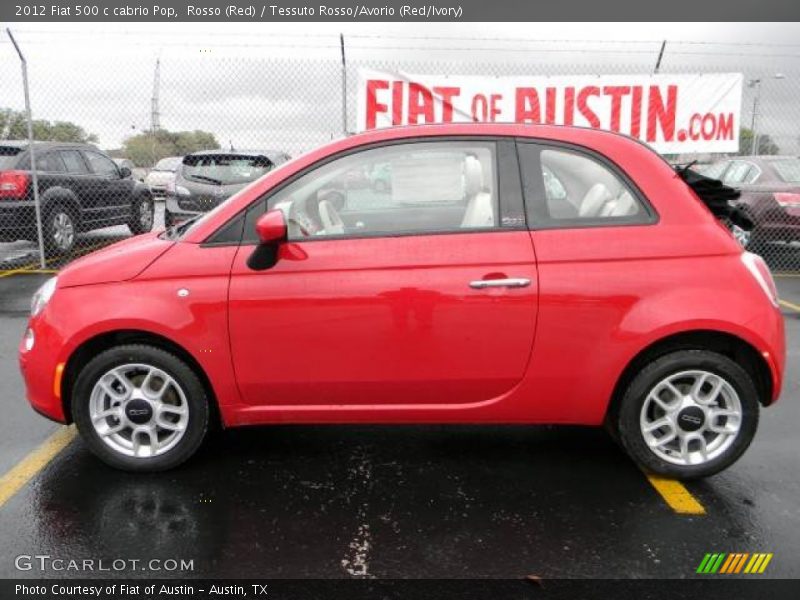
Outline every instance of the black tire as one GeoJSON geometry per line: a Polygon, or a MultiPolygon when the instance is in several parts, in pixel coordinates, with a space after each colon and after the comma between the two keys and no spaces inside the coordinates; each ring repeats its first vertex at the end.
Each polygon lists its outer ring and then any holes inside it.
{"type": "Polygon", "coordinates": [[[733,464],[748,448],[757,430],[759,415],[758,393],[752,379],[745,369],[725,356],[711,351],[697,349],[676,351],[658,358],[642,369],[629,385],[616,411],[616,436],[631,458],[644,470],[668,477],[684,480],[703,478],[718,473],[733,464]],[[741,424],[734,440],[724,452],[702,464],[688,465],[674,464],[658,456],[645,442],[640,423],[640,417],[647,395],[655,385],[671,375],[689,370],[701,370],[710,372],[724,379],[730,384],[738,396],[742,411],[741,424]]]}
{"type": "Polygon", "coordinates": [[[128,227],[133,235],[138,235],[149,232],[153,229],[154,222],[155,206],[153,198],[148,195],[142,194],[135,199],[131,207],[131,214],[129,218],[128,227]]]}
{"type": "Polygon", "coordinates": [[[169,352],[147,345],[132,344],[112,348],[101,353],[85,365],[77,376],[72,392],[72,415],[79,432],[91,451],[108,465],[123,470],[137,472],[156,472],[174,468],[190,458],[200,446],[207,432],[209,421],[209,398],[195,371],[183,361],[169,352]],[[115,367],[130,363],[143,363],[161,369],[173,378],[183,390],[188,405],[188,421],[183,435],[175,445],[161,454],[148,457],[130,456],[114,449],[104,441],[93,425],[90,413],[90,400],[93,389],[99,378],[115,367]]]}
{"type": "Polygon", "coordinates": [[[73,209],[61,202],[55,202],[46,208],[43,215],[42,224],[42,231],[46,253],[50,256],[59,256],[68,255],[74,250],[80,228],[80,224],[73,209]],[[66,232],[71,230],[71,236],[66,232]]]}

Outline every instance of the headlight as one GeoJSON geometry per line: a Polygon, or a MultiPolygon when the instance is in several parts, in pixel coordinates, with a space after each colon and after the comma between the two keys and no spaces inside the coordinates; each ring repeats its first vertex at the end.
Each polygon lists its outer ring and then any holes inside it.
{"type": "Polygon", "coordinates": [[[33,317],[40,313],[52,297],[56,289],[57,281],[57,277],[52,277],[43,284],[34,294],[31,301],[31,316],[33,317]]]}

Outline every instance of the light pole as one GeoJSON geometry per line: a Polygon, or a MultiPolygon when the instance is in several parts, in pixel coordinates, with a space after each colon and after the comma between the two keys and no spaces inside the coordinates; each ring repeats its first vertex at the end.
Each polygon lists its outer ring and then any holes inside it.
{"type": "MultiPolygon", "coordinates": [[[[762,78],[752,79],[747,81],[748,87],[755,89],[754,94],[751,123],[751,156],[754,156],[758,154],[758,139],[759,135],[757,129],[757,124],[758,108],[760,101],[762,78]]],[[[772,76],[772,78],[777,80],[786,78],[782,73],[777,73],[772,76]]]]}

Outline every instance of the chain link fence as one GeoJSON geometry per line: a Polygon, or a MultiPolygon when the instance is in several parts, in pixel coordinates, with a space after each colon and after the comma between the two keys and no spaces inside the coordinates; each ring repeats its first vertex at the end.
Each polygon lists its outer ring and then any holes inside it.
{"type": "MultiPolygon", "coordinates": [[[[414,74],[505,76],[651,74],[658,60],[660,73],[744,73],[739,152],[735,154],[668,156],[672,162],[698,161],[697,168],[743,190],[739,202],[756,224],[752,232],[736,231],[741,243],[764,256],[775,272],[800,271],[800,93],[799,56],[776,54],[786,67],[777,73],[775,60],[744,47],[734,47],[722,55],[687,45],[659,56],[660,44],[642,44],[607,54],[590,51],[574,52],[567,43],[549,42],[530,51],[531,57],[503,58],[507,44],[488,54],[463,47],[464,56],[492,56],[480,62],[441,60],[442,47],[416,40],[405,55],[426,56],[426,60],[396,60],[403,47],[393,48],[391,58],[385,41],[379,52],[354,43],[344,64],[337,44],[328,45],[328,57],[303,59],[283,48],[280,56],[253,57],[215,54],[203,50],[156,59],[127,52],[118,54],[107,45],[61,58],[56,40],[51,48],[37,47],[36,57],[29,59],[35,157],[44,251],[41,261],[19,60],[8,42],[0,46],[0,271],[54,268],[104,245],[176,223],[182,217],[209,209],[280,162],[355,130],[359,68],[414,74]],[[186,172],[205,180],[213,189],[190,201],[181,198],[186,172]]],[[[495,45],[514,41],[496,40],[495,45]]]]}

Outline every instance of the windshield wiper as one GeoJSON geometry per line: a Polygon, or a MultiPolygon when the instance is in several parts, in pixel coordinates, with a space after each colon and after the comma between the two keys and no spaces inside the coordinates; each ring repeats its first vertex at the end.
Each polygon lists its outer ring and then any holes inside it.
{"type": "Polygon", "coordinates": [[[197,174],[187,174],[187,176],[192,178],[210,182],[218,185],[222,185],[224,183],[220,180],[215,178],[197,174]]]}

